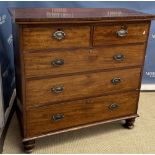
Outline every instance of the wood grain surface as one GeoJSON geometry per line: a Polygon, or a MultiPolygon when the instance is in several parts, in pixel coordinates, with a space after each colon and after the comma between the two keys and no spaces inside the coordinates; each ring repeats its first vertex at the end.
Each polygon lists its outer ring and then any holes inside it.
{"type": "Polygon", "coordinates": [[[108,69],[122,67],[127,67],[134,66],[143,65],[143,59],[145,50],[145,46],[143,45],[131,45],[133,46],[125,45],[121,45],[123,46],[104,47],[100,48],[88,49],[68,50],[59,51],[53,50],[49,51],[49,52],[45,51],[29,53],[24,54],[25,68],[25,73],[27,78],[36,77],[42,77],[50,75],[60,75],[70,73],[76,73],[80,72],[91,71],[99,69],[108,69]],[[64,61],[64,65],[57,67],[52,64],[53,60],[54,61],[58,59],[64,61]],[[114,56],[118,54],[122,54],[124,57],[123,61],[115,61],[114,56]]]}
{"type": "Polygon", "coordinates": [[[96,26],[95,25],[94,36],[94,43],[93,41],[94,46],[104,45],[119,44],[133,43],[146,42],[147,40],[148,31],[149,27],[149,22],[144,23],[146,22],[141,23],[139,22],[135,22],[137,23],[133,23],[127,24],[129,23],[120,24],[110,25],[106,25],[100,26],[102,25],[96,26]],[[125,30],[129,31],[128,32],[127,36],[123,37],[118,37],[117,32],[122,29],[126,29],[125,30]],[[122,27],[123,24],[123,28],[122,27]]]}
{"type": "Polygon", "coordinates": [[[11,8],[13,9],[9,9],[9,11],[14,21],[18,23],[34,24],[36,22],[41,23],[46,22],[50,23],[51,22],[63,23],[67,21],[68,21],[71,23],[77,21],[84,22],[91,21],[91,22],[95,21],[95,22],[99,21],[108,20],[108,21],[112,20],[116,21],[121,20],[132,20],[130,19],[136,20],[140,19],[141,20],[149,20],[155,18],[155,16],[150,14],[144,13],[139,11],[131,10],[123,8],[11,8]]]}
{"type": "Polygon", "coordinates": [[[27,112],[27,137],[31,137],[39,135],[58,130],[66,128],[93,122],[116,118],[133,114],[136,114],[137,100],[138,94],[137,90],[132,92],[122,93],[111,95],[94,98],[93,98],[82,100],[73,101],[64,103],[51,105],[38,108],[29,109],[27,112]],[[65,117],[61,120],[55,121],[53,120],[53,116],[57,114],[61,114],[65,117]],[[109,107],[114,103],[118,105],[118,108],[111,110],[109,107]]]}
{"type": "Polygon", "coordinates": [[[27,26],[27,25],[23,27],[23,49],[24,51],[29,50],[43,50],[50,49],[55,48],[53,49],[68,48],[87,47],[89,47],[90,31],[90,27],[86,26],[81,26],[67,27],[60,25],[59,25],[55,27],[52,25],[42,25],[32,26],[34,25],[27,26]],[[54,32],[56,32],[57,31],[63,31],[65,34],[65,38],[62,40],[56,40],[53,36],[54,32]]]}
{"type": "Polygon", "coordinates": [[[133,69],[117,70],[113,71],[101,72],[85,74],[72,76],[69,76],[54,78],[35,80],[31,80],[27,81],[26,86],[26,102],[27,106],[45,105],[48,103],[60,102],[61,101],[78,99],[79,98],[92,96],[101,95],[107,93],[117,92],[121,90],[121,91],[133,89],[134,90],[139,88],[139,84],[141,68],[135,68],[133,69]],[[58,94],[57,94],[50,90],[58,86],[62,86],[64,87],[64,91],[58,94]],[[112,79],[117,77],[121,77],[121,82],[115,85],[111,82],[112,79]]]}

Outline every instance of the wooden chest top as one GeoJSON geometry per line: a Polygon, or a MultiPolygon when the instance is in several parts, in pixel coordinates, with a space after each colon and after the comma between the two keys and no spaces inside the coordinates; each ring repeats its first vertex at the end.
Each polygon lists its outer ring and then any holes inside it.
{"type": "Polygon", "coordinates": [[[110,21],[115,20],[113,21],[120,20],[134,20],[132,19],[141,20],[149,20],[155,17],[154,15],[149,14],[136,11],[122,8],[26,8],[28,9],[22,8],[12,8],[14,9],[9,9],[10,13],[12,16],[15,22],[20,23],[24,23],[29,24],[37,22],[63,22],[68,21],[72,22],[85,21],[110,21]]]}

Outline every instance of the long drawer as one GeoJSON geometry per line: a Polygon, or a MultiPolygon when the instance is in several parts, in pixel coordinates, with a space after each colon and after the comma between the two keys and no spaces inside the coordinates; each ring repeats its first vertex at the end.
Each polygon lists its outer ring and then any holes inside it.
{"type": "Polygon", "coordinates": [[[69,73],[81,72],[94,70],[101,69],[107,69],[121,67],[127,67],[131,66],[142,65],[143,63],[143,59],[144,55],[145,47],[144,45],[138,45],[130,46],[125,45],[125,46],[106,47],[91,49],[83,49],[71,51],[66,50],[62,51],[55,51],[53,50],[49,52],[45,51],[39,52],[28,53],[24,55],[25,67],[25,71],[26,77],[34,77],[52,75],[57,75],[69,73]]]}
{"type": "Polygon", "coordinates": [[[30,109],[27,112],[27,136],[29,137],[47,133],[50,132],[80,125],[85,124],[91,123],[99,121],[127,116],[134,114],[136,114],[138,98],[138,91],[134,91],[132,92],[122,93],[105,96],[100,97],[74,101],[58,104],[30,109]]]}
{"type": "Polygon", "coordinates": [[[68,76],[56,78],[43,79],[33,80],[28,80],[26,84],[26,101],[27,105],[33,106],[38,105],[46,105],[46,103],[58,102],[63,101],[81,98],[86,97],[99,95],[121,91],[133,89],[134,90],[138,88],[139,88],[139,84],[141,68],[133,68],[135,69],[130,69],[120,70],[101,72],[85,74],[80,75],[68,76]]]}
{"type": "Polygon", "coordinates": [[[146,42],[147,40],[148,33],[149,27],[149,22],[144,22],[142,23],[138,22],[136,23],[131,23],[119,24],[115,23],[114,25],[106,25],[100,26],[102,25],[96,26],[95,25],[94,34],[94,46],[108,45],[115,44],[120,44],[135,43],[146,42]]]}
{"type": "Polygon", "coordinates": [[[89,47],[90,33],[90,27],[88,26],[65,26],[59,25],[61,26],[43,25],[34,25],[36,26],[30,25],[26,26],[23,26],[23,38],[22,43],[24,52],[28,52],[30,49],[30,51],[37,50],[55,49],[66,48],[88,47],[89,47]]]}

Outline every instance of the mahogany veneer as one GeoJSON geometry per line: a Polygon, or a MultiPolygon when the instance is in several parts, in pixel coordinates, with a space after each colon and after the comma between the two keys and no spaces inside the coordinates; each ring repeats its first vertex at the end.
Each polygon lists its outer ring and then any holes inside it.
{"type": "Polygon", "coordinates": [[[43,50],[55,48],[72,48],[85,47],[89,47],[90,29],[90,27],[86,26],[80,27],[82,26],[76,26],[66,27],[62,26],[58,27],[53,27],[53,25],[31,25],[25,26],[24,24],[23,29],[23,37],[24,35],[23,42],[23,49],[24,51],[33,50],[43,50]],[[64,31],[67,34],[64,40],[59,41],[54,39],[52,36],[53,33],[58,30],[64,31]],[[80,41],[82,37],[84,41],[80,41]]]}
{"type": "Polygon", "coordinates": [[[36,139],[40,137],[51,135],[109,122],[121,120],[126,120],[125,127],[129,128],[133,128],[135,118],[138,116],[137,112],[140,88],[141,80],[148,37],[151,19],[155,18],[155,16],[131,10],[119,8],[81,9],[77,8],[73,9],[69,8],[46,8],[19,9],[9,9],[12,19],[15,62],[16,75],[17,103],[18,107],[17,112],[23,136],[23,144],[26,152],[32,152],[36,139]]]}
{"type": "Polygon", "coordinates": [[[127,67],[138,66],[142,66],[145,53],[145,46],[141,44],[142,45],[125,45],[109,47],[104,47],[89,49],[90,48],[84,49],[75,49],[74,52],[71,50],[66,49],[64,50],[59,51],[55,50],[45,51],[37,51],[31,52],[24,54],[25,70],[25,74],[26,78],[40,77],[45,76],[54,76],[62,74],[72,74],[78,72],[82,72],[96,70],[108,69],[117,68],[127,67]],[[65,61],[63,67],[53,67],[52,62],[58,58],[60,58],[60,54],[62,59],[65,61]],[[123,54],[124,56],[124,60],[126,61],[116,61],[113,57],[118,54],[123,54]],[[133,55],[134,52],[134,57],[133,55]]]}
{"type": "Polygon", "coordinates": [[[120,44],[133,43],[146,42],[148,32],[149,24],[148,22],[142,22],[144,23],[138,22],[139,23],[133,22],[135,23],[125,23],[119,24],[121,23],[109,25],[108,24],[104,25],[96,26],[94,28],[94,46],[99,46],[99,45],[103,46],[103,45],[120,44]],[[116,34],[116,33],[120,28],[125,29],[127,29],[128,33],[128,35],[124,37],[118,37],[116,34]]]}
{"type": "Polygon", "coordinates": [[[28,130],[27,135],[29,137],[34,136],[38,136],[42,134],[45,134],[49,132],[67,128],[75,126],[94,122],[99,121],[116,118],[128,115],[132,115],[136,113],[137,108],[136,101],[137,103],[137,98],[139,94],[137,90],[132,92],[123,93],[117,94],[104,96],[74,101],[59,103],[61,104],[52,105],[36,108],[31,109],[27,111],[27,121],[28,127],[27,125],[28,130]],[[54,121],[52,117],[56,116],[57,114],[62,115],[65,117],[60,121],[54,121]],[[119,108],[115,109],[116,110],[110,109],[114,103],[118,103],[119,108]]]}
{"type": "Polygon", "coordinates": [[[57,78],[53,78],[34,80],[27,81],[26,88],[26,106],[46,105],[48,103],[55,103],[57,102],[69,100],[83,98],[93,96],[103,95],[105,94],[117,92],[121,90],[122,91],[136,89],[134,90],[139,89],[140,70],[142,70],[139,68],[133,68],[135,69],[118,70],[112,71],[108,71],[93,73],[87,73],[79,75],[65,76],[57,78]],[[62,86],[64,89],[61,93],[56,93],[51,89],[62,86]],[[119,84],[114,84],[110,81],[118,77],[122,78],[119,84]],[[134,80],[137,79],[139,80],[134,80]]]}

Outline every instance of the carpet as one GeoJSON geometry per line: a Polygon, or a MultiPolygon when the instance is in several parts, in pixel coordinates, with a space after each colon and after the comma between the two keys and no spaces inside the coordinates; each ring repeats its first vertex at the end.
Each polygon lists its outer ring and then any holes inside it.
{"type": "MultiPolygon", "coordinates": [[[[81,153],[85,154],[88,153],[92,154],[101,153],[108,153],[106,154],[113,153],[119,154],[126,153],[134,153],[141,154],[146,153],[151,154],[155,153],[155,93],[151,92],[142,92],[140,96],[140,100],[138,113],[140,117],[136,119],[135,125],[134,129],[128,130],[130,129],[125,129],[121,126],[121,122],[105,124],[79,130],[52,136],[47,137],[36,140],[36,146],[33,152],[35,154],[47,154],[51,153],[60,154],[62,153],[67,154],[73,153],[74,154],[81,153]]],[[[16,115],[14,115],[10,124],[4,144],[3,153],[6,154],[24,153],[22,149],[21,139],[20,135],[19,126],[17,120],[16,115]]]]}

